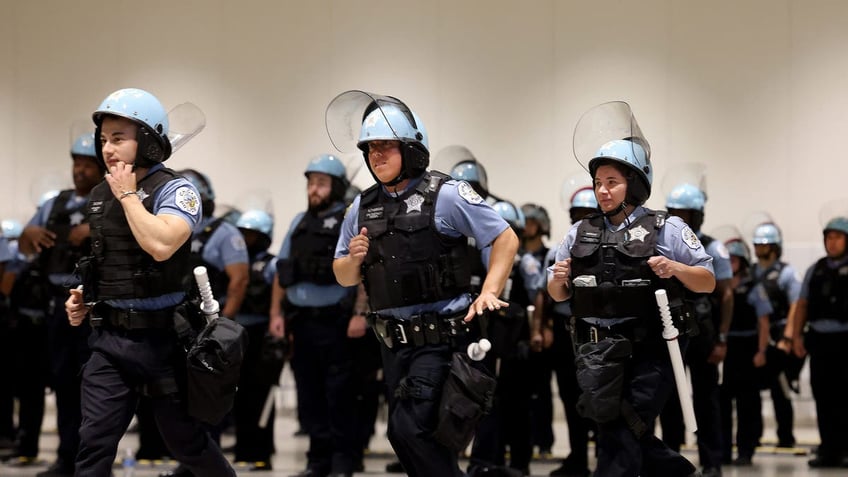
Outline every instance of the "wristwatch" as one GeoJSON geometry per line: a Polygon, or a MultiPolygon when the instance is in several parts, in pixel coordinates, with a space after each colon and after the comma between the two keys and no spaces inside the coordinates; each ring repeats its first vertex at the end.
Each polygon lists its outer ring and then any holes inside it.
{"type": "Polygon", "coordinates": [[[727,334],[725,333],[719,333],[718,336],[718,343],[726,344],[727,342],[727,334]]]}

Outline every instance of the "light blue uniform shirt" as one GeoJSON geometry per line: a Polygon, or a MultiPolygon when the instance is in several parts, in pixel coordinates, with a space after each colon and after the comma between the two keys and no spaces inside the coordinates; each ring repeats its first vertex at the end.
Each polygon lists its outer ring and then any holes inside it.
{"type": "MultiPolygon", "coordinates": [[[[713,258],[713,268],[716,281],[723,280],[728,280],[733,278],[732,266],[729,253],[725,245],[719,240],[713,240],[706,249],[707,254],[713,258]]],[[[701,238],[703,234],[699,232],[697,237],[701,238]]]]}
{"type": "MultiPolygon", "coordinates": [[[[76,194],[72,194],[64,206],[68,210],[74,210],[78,213],[72,213],[70,217],[70,226],[80,225],[85,218],[85,207],[88,201],[88,196],[80,196],[76,194]]],[[[26,226],[33,226],[45,227],[47,223],[58,196],[49,199],[41,205],[26,226]]],[[[73,273],[73,269],[65,273],[53,273],[48,275],[48,281],[54,286],[74,287],[80,284],[79,279],[73,273]]]]}
{"type": "MultiPolygon", "coordinates": [[[[249,257],[243,235],[234,225],[226,221],[222,221],[207,240],[205,246],[201,244],[197,237],[208,224],[218,219],[214,217],[204,217],[193,231],[192,240],[192,252],[196,252],[199,248],[203,246],[202,257],[203,261],[220,272],[224,272],[226,266],[236,264],[249,264],[249,257]]],[[[222,309],[226,301],[226,295],[215,297],[222,309]]]]}
{"type": "MultiPolygon", "coordinates": [[[[821,333],[837,333],[848,332],[848,323],[832,319],[813,319],[817,317],[807,316],[807,322],[810,328],[815,331],[821,333]]],[[[810,283],[815,265],[815,263],[807,269],[800,291],[799,297],[808,300],[810,283]]],[[[838,260],[828,258],[826,262],[829,269],[838,269],[844,267],[848,267],[848,255],[838,260]]]]}
{"type": "MultiPolygon", "coordinates": [[[[156,215],[165,214],[177,216],[185,220],[192,230],[196,227],[200,220],[202,212],[200,205],[199,194],[196,188],[186,179],[178,177],[164,184],[158,191],[154,199],[152,214],[156,215]],[[188,201],[177,201],[178,191],[182,197],[193,192],[197,206],[193,207],[188,201]]],[[[105,301],[108,305],[119,309],[156,310],[175,306],[181,303],[185,296],[185,292],[175,292],[157,297],[111,300],[105,301]]],[[[162,164],[157,164],[148,170],[148,175],[164,167],[162,164]]],[[[185,273],[192,273],[188,269],[185,273]]]]}
{"type": "MultiPolygon", "coordinates": [[[[325,307],[337,304],[347,296],[355,291],[355,287],[344,287],[338,284],[318,284],[300,281],[285,288],[286,299],[295,306],[304,307],[325,307]]],[[[300,212],[293,218],[278,255],[278,259],[287,259],[291,257],[291,236],[307,212],[300,212]]],[[[341,210],[346,206],[341,202],[335,202],[327,210],[320,212],[319,217],[333,215],[341,210]]]]}
{"type": "MultiPolygon", "coordinates": [[[[482,250],[489,245],[503,232],[509,228],[509,224],[476,193],[466,181],[447,180],[439,190],[435,206],[434,220],[437,232],[452,237],[471,237],[475,239],[478,249],[482,250]]],[[[473,301],[470,294],[463,294],[457,297],[432,303],[419,304],[382,310],[374,310],[385,316],[391,316],[397,319],[408,319],[411,315],[429,312],[433,312],[443,315],[450,315],[466,311],[473,301]]],[[[335,259],[350,255],[348,247],[351,239],[360,232],[358,217],[361,196],[357,196],[354,200],[345,218],[336,250],[335,259]]],[[[410,181],[409,187],[416,187],[421,179],[410,181]]],[[[389,195],[388,191],[383,187],[382,192],[389,195]]],[[[397,195],[403,195],[402,190],[397,195]]]]}
{"type": "MultiPolygon", "coordinates": [[[[15,254],[8,243],[6,238],[0,235],[0,263],[6,263],[11,261],[15,256],[15,254]]],[[[18,250],[15,246],[15,252],[18,250]]]]}

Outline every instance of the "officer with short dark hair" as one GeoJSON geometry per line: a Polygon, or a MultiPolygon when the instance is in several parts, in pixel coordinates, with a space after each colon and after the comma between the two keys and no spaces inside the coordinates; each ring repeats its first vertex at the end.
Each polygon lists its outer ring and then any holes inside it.
{"type": "Polygon", "coordinates": [[[333,263],[336,278],[341,285],[352,286],[364,282],[372,312],[368,318],[382,342],[384,370],[389,396],[388,438],[407,473],[412,476],[462,476],[457,461],[457,451],[444,439],[437,440],[433,435],[439,421],[439,402],[451,368],[454,348],[467,332],[466,323],[477,315],[509,305],[499,297],[510,272],[518,246],[518,238],[506,223],[467,182],[451,180],[446,174],[427,170],[429,163],[428,138],[420,117],[399,99],[350,90],[336,97],[327,108],[327,124],[331,139],[342,152],[360,149],[377,184],[354,200],[344,220],[333,263]],[[476,299],[470,295],[470,266],[467,253],[467,239],[474,236],[478,249],[492,245],[490,267],[476,299]]]}
{"type": "Polygon", "coordinates": [[[42,205],[26,226],[19,241],[20,251],[26,254],[38,253],[37,264],[41,277],[47,277],[49,293],[46,318],[51,377],[48,385],[55,391],[59,440],[56,460],[42,476],[73,474],[73,463],[79,447],[80,409],[80,370],[88,358],[88,327],[74,328],[68,324],[63,307],[69,289],[80,284],[74,272],[77,261],[90,251],[90,232],[84,208],[93,188],[102,181],[105,167],[95,154],[95,141],[92,133],[86,133],[76,138],[71,147],[72,169],[74,188],[62,191],[42,205]]]}
{"type": "MultiPolygon", "coordinates": [[[[715,284],[711,261],[694,232],[679,219],[643,207],[651,192],[653,171],[650,159],[650,149],[627,103],[612,102],[599,105],[582,116],[575,130],[575,157],[588,166],[601,213],[588,216],[572,228],[558,248],[555,264],[549,269],[548,290],[555,301],[570,299],[575,320],[575,341],[577,345],[578,379],[583,390],[578,406],[581,414],[598,422],[598,461],[596,474],[603,477],[645,475],[688,476],[695,473],[695,468],[687,459],[670,449],[653,434],[652,424],[674,389],[674,375],[667,347],[663,341],[663,327],[655,297],[655,290],[667,289],[674,325],[686,332],[690,327],[681,301],[683,288],[704,293],[713,291],[715,284]]],[[[685,334],[680,337],[685,346],[685,334]]]]}
{"type": "Polygon", "coordinates": [[[275,337],[283,337],[287,331],[293,337],[292,366],[297,384],[298,411],[307,427],[310,441],[307,453],[307,467],[298,477],[348,476],[353,473],[360,457],[361,443],[356,437],[353,414],[354,404],[351,385],[352,353],[347,339],[351,328],[356,328],[359,336],[363,335],[366,328],[364,309],[353,310],[356,288],[337,284],[332,268],[333,256],[346,209],[343,199],[348,186],[345,166],[336,155],[322,154],[311,159],[306,168],[308,209],[294,217],[278,255],[277,272],[272,291],[269,330],[275,337]]]}
{"type": "Polygon", "coordinates": [[[87,317],[92,327],[91,354],[82,374],[82,425],[79,431],[81,440],[76,462],[76,475],[111,475],[119,441],[127,429],[141,394],[150,397],[159,429],[169,449],[178,460],[194,473],[205,477],[234,476],[234,472],[219,448],[187,410],[185,380],[186,358],[174,327],[175,310],[187,300],[183,279],[189,271],[189,238],[201,215],[199,194],[192,184],[161,164],[180,144],[170,140],[168,115],[157,98],[144,90],[129,88],[111,93],[94,112],[96,151],[108,168],[107,180],[93,189],[86,210],[91,229],[91,256],[81,259],[79,267],[84,289],[73,289],[64,306],[71,326],[80,326],[87,317]]]}

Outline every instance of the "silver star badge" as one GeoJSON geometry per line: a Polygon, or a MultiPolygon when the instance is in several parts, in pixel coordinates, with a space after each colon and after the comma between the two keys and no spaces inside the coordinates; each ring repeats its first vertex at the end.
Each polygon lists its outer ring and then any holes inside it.
{"type": "Polygon", "coordinates": [[[414,194],[404,201],[406,205],[407,213],[413,212],[414,211],[421,212],[421,208],[424,202],[424,197],[419,194],[414,194]]]}
{"type": "Polygon", "coordinates": [[[335,217],[327,217],[329,218],[324,219],[323,226],[323,228],[328,229],[333,229],[338,222],[338,219],[335,217]]]}
{"type": "Polygon", "coordinates": [[[74,226],[79,225],[81,224],[84,218],[84,214],[83,214],[79,211],[75,212],[69,216],[70,224],[70,225],[74,226]]]}
{"type": "Polygon", "coordinates": [[[649,235],[648,231],[640,225],[639,225],[629,230],[630,241],[639,241],[644,243],[644,239],[649,235]]]}

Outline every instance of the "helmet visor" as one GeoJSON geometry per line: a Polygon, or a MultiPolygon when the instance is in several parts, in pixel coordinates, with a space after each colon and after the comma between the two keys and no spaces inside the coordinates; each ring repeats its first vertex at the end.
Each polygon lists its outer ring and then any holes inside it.
{"type": "Polygon", "coordinates": [[[774,224],[776,223],[770,214],[765,211],[755,211],[745,218],[742,227],[745,239],[753,242],[756,230],[760,226],[766,224],[774,224]]]}
{"type": "Polygon", "coordinates": [[[560,205],[565,212],[569,212],[576,198],[578,198],[578,205],[596,208],[597,204],[594,194],[593,180],[584,172],[575,172],[566,178],[561,187],[560,192],[560,205]],[[589,200],[588,194],[591,194],[593,200],[589,200]]]}
{"type": "Polygon", "coordinates": [[[169,127],[168,136],[172,149],[172,154],[192,139],[203,130],[206,124],[206,119],[204,113],[197,106],[189,102],[176,105],[168,114],[169,127]]]}
{"type": "Polygon", "coordinates": [[[696,188],[703,193],[705,201],[707,197],[706,166],[704,163],[696,162],[690,162],[675,165],[669,168],[663,178],[662,187],[663,197],[666,198],[678,187],[685,184],[688,184],[696,188]]]}
{"type": "Polygon", "coordinates": [[[388,105],[392,105],[408,113],[408,120],[413,124],[412,114],[408,107],[398,99],[358,90],[351,90],[340,94],[331,101],[325,112],[325,124],[330,139],[334,146],[339,152],[346,153],[357,152],[360,134],[365,117],[376,109],[380,110],[385,121],[388,126],[399,140],[401,136],[391,122],[388,115],[383,108],[388,105]]]}
{"type": "MultiPolygon", "coordinates": [[[[628,103],[621,101],[614,101],[597,105],[582,115],[575,127],[573,139],[573,149],[575,157],[582,167],[588,171],[589,161],[596,157],[600,148],[611,141],[616,140],[629,140],[633,143],[640,145],[644,150],[647,164],[650,164],[650,147],[643,135],[628,103]]],[[[633,156],[638,155],[634,151],[633,156]]]]}

